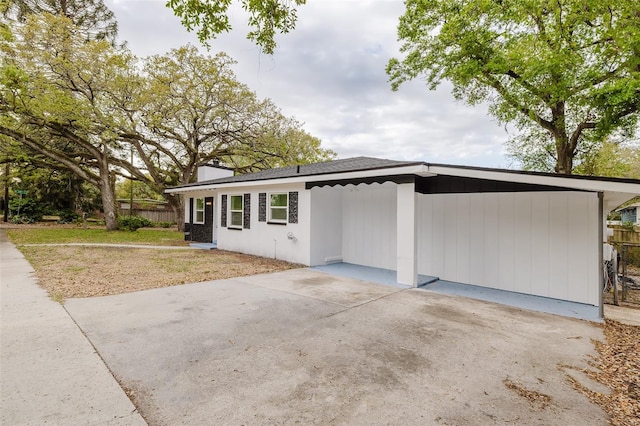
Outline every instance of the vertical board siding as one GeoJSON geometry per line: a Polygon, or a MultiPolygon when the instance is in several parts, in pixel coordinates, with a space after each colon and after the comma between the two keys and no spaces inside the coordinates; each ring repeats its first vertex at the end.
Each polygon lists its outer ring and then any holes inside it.
{"type": "Polygon", "coordinates": [[[456,199],[457,202],[456,209],[458,213],[457,217],[456,241],[457,259],[458,259],[456,272],[458,281],[468,282],[471,278],[470,271],[470,260],[471,256],[470,249],[470,223],[471,219],[470,202],[469,197],[461,196],[457,196],[456,199]]]}
{"type": "Polygon", "coordinates": [[[471,212],[469,224],[469,237],[468,241],[469,247],[469,277],[467,282],[471,282],[479,279],[484,280],[485,272],[487,266],[484,259],[484,249],[483,245],[485,240],[484,213],[484,206],[481,208],[469,197],[469,208],[471,212]]]}
{"type": "Polygon", "coordinates": [[[589,304],[598,305],[598,237],[597,196],[592,193],[566,192],[531,192],[527,193],[441,194],[418,195],[418,270],[420,274],[437,276],[441,279],[589,304]]]}
{"type": "Polygon", "coordinates": [[[417,254],[418,262],[422,261],[424,270],[434,270],[433,265],[433,252],[432,247],[434,238],[432,238],[433,220],[432,208],[433,204],[422,202],[422,199],[419,195],[416,206],[417,224],[416,234],[417,242],[417,254]]]}
{"type": "Polygon", "coordinates": [[[549,245],[548,232],[550,220],[550,201],[548,197],[538,197],[532,205],[531,227],[533,231],[531,239],[532,252],[536,255],[531,257],[532,283],[532,288],[535,286],[540,293],[549,294],[551,284],[549,272],[550,268],[549,259],[549,245]]]}
{"type": "Polygon", "coordinates": [[[490,193],[492,194],[474,194],[473,200],[476,205],[483,210],[484,214],[483,220],[484,232],[484,237],[482,251],[483,258],[485,265],[485,273],[480,282],[485,286],[489,287],[500,288],[499,277],[499,267],[500,263],[499,254],[499,243],[500,229],[499,222],[501,219],[500,215],[499,202],[500,194],[490,193]]]}
{"type": "MultiPolygon", "coordinates": [[[[515,206],[514,214],[518,225],[515,231],[514,237],[514,251],[517,251],[519,257],[523,259],[531,259],[532,255],[532,233],[533,235],[532,226],[525,226],[525,224],[532,224],[532,206],[531,197],[523,193],[515,193],[515,206]]],[[[524,293],[531,293],[532,289],[531,283],[532,262],[519,262],[518,267],[514,271],[514,276],[513,291],[524,293]]]]}
{"type": "MultiPolygon", "coordinates": [[[[592,217],[588,213],[593,210],[589,205],[589,200],[576,194],[571,194],[569,201],[569,214],[571,218],[568,223],[568,232],[575,241],[576,247],[584,247],[589,245],[589,234],[581,230],[589,228],[592,217]]],[[[583,282],[587,282],[589,278],[589,270],[586,266],[594,260],[590,258],[588,251],[584,251],[583,256],[578,256],[568,253],[567,265],[569,281],[583,282]]],[[[568,286],[568,298],[574,298],[578,296],[581,289],[575,285],[568,286]]]]}
{"type": "Polygon", "coordinates": [[[430,274],[439,276],[444,275],[445,261],[445,246],[444,248],[446,234],[445,233],[445,217],[446,213],[445,209],[444,198],[438,197],[434,199],[432,215],[432,242],[433,266],[435,274],[430,274]]]}
{"type": "Polygon", "coordinates": [[[456,252],[457,248],[457,224],[459,216],[457,210],[457,195],[451,195],[453,196],[444,198],[444,226],[443,228],[445,232],[443,254],[445,254],[444,259],[444,273],[448,276],[454,277],[453,280],[458,280],[457,271],[457,265],[458,257],[456,252]],[[450,253],[455,255],[445,255],[450,253]]]}
{"type": "Polygon", "coordinates": [[[498,282],[499,288],[511,291],[515,291],[514,284],[515,276],[516,258],[515,235],[518,228],[515,215],[515,202],[514,197],[515,193],[507,193],[499,197],[500,221],[498,228],[498,254],[498,282]]]}
{"type": "Polygon", "coordinates": [[[569,277],[567,265],[568,257],[568,240],[569,236],[568,231],[569,220],[568,216],[568,199],[567,194],[550,194],[551,207],[550,224],[548,236],[550,243],[549,252],[554,255],[549,257],[549,277],[552,284],[549,290],[549,296],[553,298],[566,299],[568,295],[568,289],[566,283],[569,277]]]}
{"type": "Polygon", "coordinates": [[[396,185],[392,183],[351,186],[345,187],[342,196],[343,217],[342,230],[342,250],[343,262],[395,270],[396,266],[396,224],[397,211],[396,206],[396,185]]]}

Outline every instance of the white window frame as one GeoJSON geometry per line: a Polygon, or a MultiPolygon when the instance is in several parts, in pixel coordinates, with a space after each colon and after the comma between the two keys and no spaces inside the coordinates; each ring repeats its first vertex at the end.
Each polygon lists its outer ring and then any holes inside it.
{"type": "Polygon", "coordinates": [[[229,204],[228,208],[228,212],[229,221],[228,228],[235,229],[242,229],[244,220],[244,196],[241,194],[230,194],[228,202],[229,204]],[[241,208],[238,210],[234,210],[232,201],[233,197],[240,197],[241,203],[241,208]],[[239,224],[233,224],[233,213],[240,213],[240,217],[241,219],[239,224]]]}
{"type": "Polygon", "coordinates": [[[193,223],[196,224],[204,224],[205,222],[205,198],[203,197],[201,198],[194,198],[194,205],[193,203],[194,210],[193,223]],[[202,207],[200,210],[198,207],[198,201],[202,201],[202,207]],[[198,213],[202,213],[202,220],[198,220],[198,213]]]}
{"type": "Polygon", "coordinates": [[[273,223],[284,224],[288,223],[289,195],[287,192],[275,192],[271,193],[268,193],[268,223],[273,223]],[[276,195],[284,195],[286,198],[285,206],[275,206],[275,207],[271,205],[272,196],[276,195]],[[281,219],[273,218],[272,212],[274,208],[280,210],[285,210],[285,218],[281,219]]]}

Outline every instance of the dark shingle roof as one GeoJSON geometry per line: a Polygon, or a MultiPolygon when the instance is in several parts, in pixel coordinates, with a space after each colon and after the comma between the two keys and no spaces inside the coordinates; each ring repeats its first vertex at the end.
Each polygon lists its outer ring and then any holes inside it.
{"type": "Polygon", "coordinates": [[[386,169],[409,166],[421,165],[454,169],[463,169],[477,171],[495,172],[513,174],[559,178],[565,179],[622,183],[640,184],[640,180],[624,178],[614,178],[593,176],[565,175],[550,173],[503,169],[472,166],[465,166],[429,163],[421,161],[400,161],[367,157],[355,157],[318,163],[264,170],[259,172],[227,177],[181,185],[173,188],[184,188],[231,183],[250,182],[308,176],[327,175],[339,173],[386,169]]]}
{"type": "Polygon", "coordinates": [[[422,161],[399,161],[366,157],[355,157],[353,158],[341,159],[319,163],[309,164],[264,170],[263,171],[199,182],[179,186],[176,188],[192,187],[204,185],[233,183],[240,182],[248,182],[304,176],[308,176],[361,171],[424,164],[422,161]]]}

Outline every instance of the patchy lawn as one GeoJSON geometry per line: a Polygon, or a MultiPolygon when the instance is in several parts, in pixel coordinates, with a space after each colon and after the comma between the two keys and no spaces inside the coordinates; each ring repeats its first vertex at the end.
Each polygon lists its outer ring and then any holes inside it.
{"type": "Polygon", "coordinates": [[[32,244],[54,244],[79,243],[137,244],[181,246],[188,245],[184,240],[184,234],[174,229],[157,229],[142,228],[134,232],[124,231],[107,231],[103,228],[79,228],[75,226],[66,227],[58,226],[48,226],[46,227],[22,227],[15,229],[7,229],[7,233],[12,242],[17,245],[32,244]]]}
{"type": "Polygon", "coordinates": [[[40,284],[56,300],[61,301],[67,298],[82,297],[103,296],[182,284],[272,272],[296,268],[301,266],[282,261],[218,250],[156,249],[71,246],[17,246],[35,269],[40,284]]]}

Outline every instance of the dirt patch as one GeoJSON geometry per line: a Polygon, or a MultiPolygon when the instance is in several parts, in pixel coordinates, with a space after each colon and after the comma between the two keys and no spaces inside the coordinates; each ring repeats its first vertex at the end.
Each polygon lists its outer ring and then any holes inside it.
{"type": "Polygon", "coordinates": [[[56,300],[61,301],[67,298],[104,296],[183,284],[273,272],[296,268],[301,266],[282,261],[218,250],[183,250],[101,247],[57,246],[23,246],[19,248],[34,268],[40,284],[56,300]]]}

